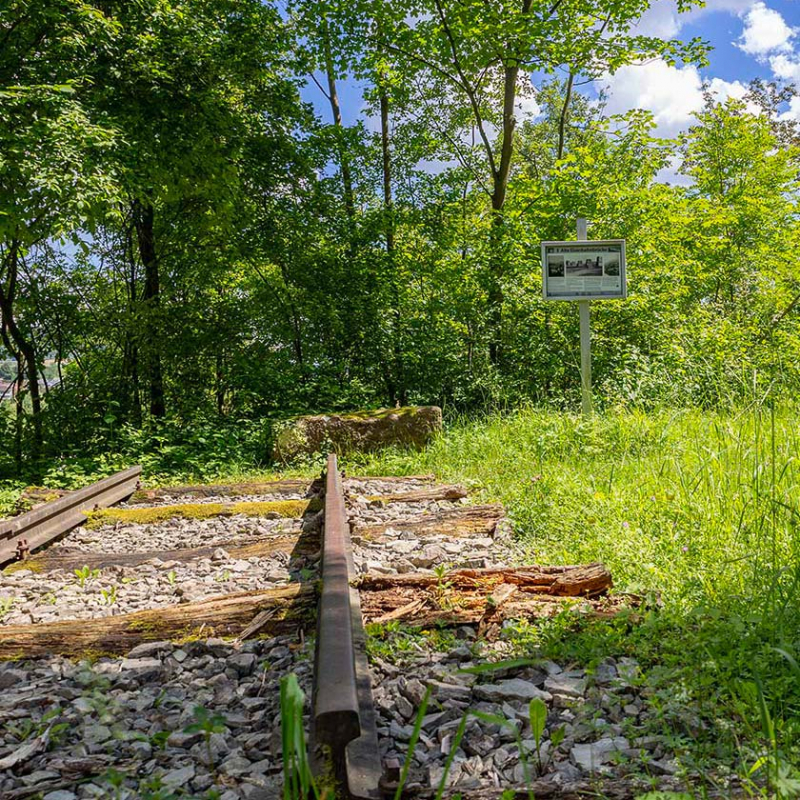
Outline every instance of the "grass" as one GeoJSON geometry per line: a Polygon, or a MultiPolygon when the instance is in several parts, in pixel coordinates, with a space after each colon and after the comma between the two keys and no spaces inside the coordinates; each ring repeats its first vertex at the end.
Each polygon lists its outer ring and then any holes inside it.
{"type": "Polygon", "coordinates": [[[433,471],[441,480],[473,483],[481,500],[502,501],[510,513],[526,561],[561,564],[601,560],[611,569],[617,590],[642,594],[648,609],[637,622],[588,623],[567,614],[539,626],[521,625],[507,633],[523,656],[534,652],[591,666],[606,656],[630,655],[640,660],[662,731],[671,731],[686,769],[702,773],[732,765],[749,781],[764,782],[770,769],[765,755],[783,765],[785,785],[792,785],[800,758],[800,677],[781,652],[797,658],[800,651],[800,441],[794,408],[752,407],[736,415],[695,410],[654,412],[612,411],[588,421],[573,415],[534,410],[457,423],[425,452],[386,451],[345,461],[348,473],[407,474],[433,471]]]}
{"type": "MultiPolygon", "coordinates": [[[[590,668],[606,656],[633,656],[640,662],[659,733],[668,733],[684,767],[713,781],[727,770],[736,772],[753,792],[800,796],[800,671],[792,668],[800,659],[800,433],[797,428],[798,408],[755,406],[736,413],[694,410],[608,411],[589,420],[568,414],[531,409],[450,424],[445,434],[422,453],[395,449],[341,460],[348,474],[408,474],[434,472],[441,481],[471,483],[477,500],[503,502],[513,521],[524,560],[557,564],[602,560],[612,571],[617,589],[643,595],[646,609],[635,622],[627,618],[605,623],[587,622],[567,613],[542,624],[521,624],[506,631],[521,657],[532,655],[573,661],[590,668]]],[[[214,464],[197,474],[186,457],[172,474],[161,457],[148,472],[148,483],[269,479],[276,475],[255,471],[241,460],[214,464]]],[[[321,457],[281,474],[308,477],[319,472],[321,457]]],[[[392,638],[373,633],[374,648],[392,648],[392,638]]],[[[0,493],[0,503],[13,502],[15,485],[0,493]]],[[[412,648],[413,633],[399,637],[412,648]]]]}

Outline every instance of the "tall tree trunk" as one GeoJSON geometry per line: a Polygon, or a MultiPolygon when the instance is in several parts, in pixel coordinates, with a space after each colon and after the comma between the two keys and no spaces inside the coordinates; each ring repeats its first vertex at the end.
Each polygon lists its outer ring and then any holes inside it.
{"type": "MultiPolygon", "coordinates": [[[[19,243],[15,241],[10,247],[7,256],[4,260],[5,272],[5,282],[0,284],[0,313],[5,334],[4,339],[10,337],[18,354],[18,380],[22,375],[27,374],[31,404],[33,434],[31,457],[34,462],[41,455],[43,438],[42,433],[41,406],[35,345],[32,337],[25,336],[19,327],[14,315],[14,303],[16,292],[19,264],[19,243]]],[[[18,404],[18,425],[21,417],[18,404]]]]}
{"type": "Polygon", "coordinates": [[[222,352],[217,352],[215,362],[215,381],[216,391],[215,389],[217,413],[221,418],[224,414],[225,390],[224,377],[224,361],[222,352]]]}
{"type": "MultiPolygon", "coordinates": [[[[514,149],[514,137],[516,122],[514,110],[519,72],[519,62],[512,56],[508,57],[504,72],[503,116],[500,157],[499,163],[493,171],[492,195],[491,199],[492,215],[490,237],[489,291],[488,295],[489,305],[490,333],[489,354],[491,363],[495,365],[500,363],[502,356],[502,310],[504,299],[503,284],[506,256],[504,206],[506,198],[511,165],[514,149]]],[[[526,14],[530,12],[532,0],[523,0],[521,13],[526,14]]]]}
{"type": "Polygon", "coordinates": [[[0,333],[4,345],[9,354],[14,358],[17,368],[12,387],[12,396],[15,407],[15,421],[14,454],[16,474],[21,475],[23,466],[22,459],[22,442],[24,409],[23,378],[24,373],[21,354],[14,346],[9,336],[7,325],[3,322],[0,328],[0,333]]]}
{"type": "Polygon", "coordinates": [[[154,236],[154,210],[151,203],[142,204],[137,201],[135,205],[134,216],[140,259],[144,269],[144,290],[142,298],[145,311],[145,334],[148,358],[147,362],[150,397],[150,414],[154,417],[163,418],[166,412],[164,396],[158,316],[160,301],[160,283],[159,268],[154,236]]]}
{"type": "MultiPolygon", "coordinates": [[[[133,326],[129,322],[124,333],[122,373],[120,391],[120,401],[124,416],[129,418],[137,428],[141,427],[142,417],[141,401],[139,387],[139,355],[137,339],[133,326]]],[[[133,239],[135,223],[126,229],[126,252],[128,268],[126,276],[126,286],[128,309],[127,320],[133,320],[135,325],[138,298],[137,285],[137,263],[133,239]]]]}
{"type": "Polygon", "coordinates": [[[327,20],[323,19],[322,25],[323,43],[326,75],[328,86],[328,98],[331,108],[334,124],[336,128],[345,207],[348,218],[353,219],[355,215],[355,205],[351,171],[343,133],[343,125],[337,87],[336,76],[331,48],[330,35],[327,20]]]}
{"type": "Polygon", "coordinates": [[[17,366],[17,374],[15,380],[16,387],[14,395],[15,409],[15,463],[17,474],[21,476],[23,465],[23,450],[22,446],[24,413],[24,393],[23,389],[24,379],[24,373],[22,355],[17,351],[13,351],[17,366]]]}
{"type": "Polygon", "coordinates": [[[402,316],[400,304],[400,281],[397,272],[394,212],[392,186],[391,137],[389,117],[389,100],[385,85],[385,75],[379,75],[379,93],[381,128],[383,186],[384,198],[384,227],[387,257],[390,273],[391,290],[392,344],[394,366],[390,387],[391,401],[404,406],[407,402],[407,389],[405,385],[402,346],[402,316]]]}
{"type": "Polygon", "coordinates": [[[562,160],[566,140],[566,127],[572,95],[575,74],[571,69],[566,88],[565,98],[559,120],[559,132],[557,154],[557,160],[562,160]]]}

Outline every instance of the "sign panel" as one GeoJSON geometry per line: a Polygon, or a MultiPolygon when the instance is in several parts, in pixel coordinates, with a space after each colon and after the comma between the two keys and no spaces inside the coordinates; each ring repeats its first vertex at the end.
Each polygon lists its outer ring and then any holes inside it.
{"type": "Polygon", "coordinates": [[[543,298],[553,300],[583,300],[625,298],[627,293],[625,251],[625,240],[599,240],[593,241],[542,242],[543,298]]]}

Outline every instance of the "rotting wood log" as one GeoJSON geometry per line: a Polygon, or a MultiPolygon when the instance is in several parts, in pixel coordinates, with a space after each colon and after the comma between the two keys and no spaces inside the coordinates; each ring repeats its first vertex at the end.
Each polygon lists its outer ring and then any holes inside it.
{"type": "Polygon", "coordinates": [[[509,569],[455,570],[441,576],[425,574],[387,575],[368,574],[358,581],[365,623],[381,623],[394,620],[413,626],[479,624],[483,626],[509,619],[535,618],[551,616],[569,605],[585,606],[586,612],[604,616],[613,615],[631,604],[630,599],[601,597],[612,587],[611,575],[601,563],[567,567],[546,567],[532,566],[509,569]]]}
{"type": "MultiPolygon", "coordinates": [[[[384,495],[376,495],[368,496],[360,495],[370,503],[383,506],[398,503],[411,503],[446,500],[454,501],[468,496],[468,491],[465,487],[456,485],[442,485],[434,488],[384,495]]],[[[358,495],[350,495],[357,502],[358,495]]]]}
{"type": "Polygon", "coordinates": [[[233,559],[246,559],[252,557],[266,558],[279,553],[291,553],[296,556],[308,556],[318,552],[320,545],[319,531],[313,532],[281,533],[253,539],[213,543],[204,547],[119,554],[69,550],[60,548],[48,550],[22,561],[13,563],[5,569],[6,573],[27,569],[37,573],[64,570],[69,572],[87,566],[93,569],[104,569],[116,567],[134,567],[152,560],[187,562],[203,558],[210,558],[219,549],[224,549],[233,559]]]}
{"type": "Polygon", "coordinates": [[[493,537],[498,522],[506,515],[503,506],[499,504],[463,506],[450,510],[418,515],[402,520],[396,520],[382,524],[360,525],[356,522],[351,526],[351,535],[354,542],[359,540],[370,541],[378,541],[386,535],[387,529],[414,533],[418,535],[475,536],[493,537]]]}
{"type": "Polygon", "coordinates": [[[279,494],[306,494],[312,485],[312,481],[305,479],[282,479],[271,481],[234,483],[230,484],[200,485],[186,485],[170,487],[158,487],[138,490],[127,502],[131,504],[147,504],[160,500],[168,500],[176,497],[199,498],[218,496],[222,497],[231,496],[249,496],[279,494]]]}
{"type": "Polygon", "coordinates": [[[74,657],[81,657],[124,654],[139,643],[163,640],[183,641],[198,638],[237,636],[263,611],[274,610],[273,614],[258,631],[269,636],[294,633],[297,629],[313,625],[316,606],[316,590],[313,584],[294,584],[280,588],[212,597],[202,601],[100,618],[0,627],[0,661],[56,654],[74,657]]]}
{"type": "Polygon", "coordinates": [[[368,574],[361,577],[357,585],[360,590],[416,589],[441,588],[444,584],[458,591],[491,591],[503,583],[516,585],[520,591],[554,596],[589,597],[598,596],[608,591],[613,585],[611,574],[602,563],[591,563],[586,565],[554,566],[529,565],[513,568],[458,569],[450,571],[441,576],[435,574],[417,573],[394,575],[368,574]]]}

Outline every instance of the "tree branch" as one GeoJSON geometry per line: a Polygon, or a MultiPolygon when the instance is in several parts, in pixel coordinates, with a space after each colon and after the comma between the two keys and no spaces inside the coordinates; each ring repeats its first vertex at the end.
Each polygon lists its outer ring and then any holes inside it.
{"type": "Polygon", "coordinates": [[[484,128],[483,119],[474,89],[469,83],[463,70],[454,38],[442,6],[440,0],[434,0],[443,28],[449,43],[455,67],[461,81],[461,86],[467,95],[475,117],[477,126],[486,151],[492,173],[497,174],[493,149],[484,128]]]}

